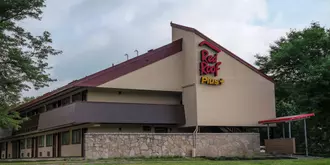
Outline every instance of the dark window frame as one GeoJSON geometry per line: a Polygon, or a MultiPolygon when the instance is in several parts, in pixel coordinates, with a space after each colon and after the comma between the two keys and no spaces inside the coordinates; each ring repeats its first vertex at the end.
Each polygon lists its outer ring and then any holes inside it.
{"type": "Polygon", "coordinates": [[[151,126],[143,126],[142,130],[143,128],[143,132],[151,132],[152,129],[151,126]]]}
{"type": "Polygon", "coordinates": [[[26,148],[28,149],[32,148],[32,138],[29,138],[25,141],[27,141],[26,144],[27,142],[26,148]]]}
{"type": "Polygon", "coordinates": [[[47,136],[46,134],[46,147],[48,147],[53,146],[53,135],[52,134],[48,134],[47,136]],[[50,137],[50,138],[49,139],[49,137],[50,137]]]}
{"type": "Polygon", "coordinates": [[[71,144],[81,144],[81,131],[82,133],[81,129],[75,129],[77,130],[72,130],[72,135],[71,144]]]}
{"type": "Polygon", "coordinates": [[[42,136],[38,136],[38,147],[45,147],[45,139],[44,141],[45,137],[43,134],[42,136]],[[42,143],[41,144],[41,142],[42,142],[42,143]]]}
{"type": "Polygon", "coordinates": [[[80,93],[73,94],[72,97],[72,102],[82,101],[82,92],[78,92],[80,93]]]}
{"type": "Polygon", "coordinates": [[[64,131],[66,132],[62,132],[61,135],[61,145],[70,145],[70,131],[64,131]],[[66,137],[67,136],[68,136],[67,139],[65,139],[66,137]],[[66,136],[64,136],[65,134],[66,136]]]}
{"type": "Polygon", "coordinates": [[[154,130],[155,128],[155,133],[168,133],[168,128],[166,127],[155,127],[154,130]]]}
{"type": "Polygon", "coordinates": [[[26,139],[22,139],[21,141],[20,139],[20,149],[25,149],[26,148],[25,143],[26,143],[26,139]]]}
{"type": "Polygon", "coordinates": [[[70,104],[70,96],[68,97],[66,97],[61,100],[61,105],[64,106],[70,104]]]}

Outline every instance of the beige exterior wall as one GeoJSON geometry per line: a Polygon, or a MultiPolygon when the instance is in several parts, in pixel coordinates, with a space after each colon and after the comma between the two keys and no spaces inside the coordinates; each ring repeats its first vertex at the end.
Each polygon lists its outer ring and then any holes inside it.
{"type": "Polygon", "coordinates": [[[28,158],[32,157],[32,149],[31,148],[27,149],[28,148],[24,149],[21,149],[20,156],[20,158],[28,158]],[[22,155],[23,153],[23,157],[22,155]]]}
{"type": "Polygon", "coordinates": [[[61,155],[62,157],[77,156],[81,156],[81,144],[73,144],[69,145],[62,145],[61,148],[61,155]]]}
{"type": "Polygon", "coordinates": [[[144,67],[113,80],[99,86],[99,87],[112,88],[138,89],[143,90],[149,90],[172,91],[182,91],[181,84],[182,86],[182,53],[180,52],[170,56],[164,59],[144,67]]]}
{"type": "MultiPolygon", "coordinates": [[[[276,117],[275,112],[275,101],[274,84],[249,68],[223,52],[219,53],[217,60],[223,62],[220,66],[219,75],[215,79],[223,78],[225,82],[220,86],[216,86],[200,84],[199,66],[200,58],[200,50],[203,49],[197,45],[205,39],[203,39],[193,33],[172,27],[172,41],[183,37],[183,61],[184,67],[183,82],[183,103],[185,107],[186,119],[186,126],[193,126],[197,124],[201,126],[260,126],[257,121],[276,117]]],[[[211,74],[206,76],[214,78],[211,74]]],[[[213,54],[211,49],[209,52],[213,54]]]]}
{"type": "Polygon", "coordinates": [[[53,151],[52,147],[38,147],[38,157],[52,157],[52,153],[53,151]],[[49,154],[51,155],[47,156],[47,152],[51,153],[49,154]],[[42,156],[40,156],[40,152],[42,152],[42,156]]]}
{"type": "Polygon", "coordinates": [[[184,62],[182,63],[183,69],[183,80],[182,87],[183,89],[182,100],[185,110],[186,121],[186,125],[184,126],[196,126],[197,122],[197,111],[196,88],[196,77],[195,70],[197,73],[198,69],[196,63],[197,65],[197,56],[195,56],[197,49],[198,48],[194,45],[196,36],[194,33],[175,28],[172,28],[172,41],[174,41],[183,38],[182,49],[183,49],[182,53],[183,53],[182,61],[184,62]]]}
{"type": "Polygon", "coordinates": [[[187,87],[183,89],[182,100],[182,104],[184,105],[186,122],[185,126],[196,126],[197,124],[197,110],[196,91],[196,87],[194,84],[193,86],[187,87]]]}
{"type": "MultiPolygon", "coordinates": [[[[216,78],[217,79],[224,78],[224,84],[220,86],[216,86],[201,84],[198,82],[200,78],[199,73],[196,74],[197,88],[197,104],[198,124],[203,125],[238,126],[259,126],[258,121],[267,119],[276,118],[275,109],[275,97],[274,84],[238,61],[221,51],[218,56],[218,61],[221,61],[220,69],[216,78]]],[[[198,45],[204,39],[197,37],[195,45],[198,45]]],[[[200,56],[200,50],[206,47],[199,47],[196,56],[200,56]]],[[[212,74],[207,76],[214,78],[212,74]]],[[[208,51],[212,53],[212,50],[208,51]]]]}
{"type": "Polygon", "coordinates": [[[118,93],[118,90],[107,89],[103,88],[96,89],[94,88],[95,89],[90,89],[88,90],[87,99],[88,101],[101,102],[110,102],[131,103],[136,103],[157,104],[164,104],[175,105],[180,104],[180,95],[176,94],[164,93],[160,92],[138,91],[132,91],[126,90],[121,92],[121,94],[118,93]]]}
{"type": "Polygon", "coordinates": [[[8,160],[10,158],[12,158],[12,144],[9,140],[8,145],[8,149],[7,156],[8,160]]]}
{"type": "Polygon", "coordinates": [[[5,151],[1,151],[1,158],[4,159],[5,157],[6,151],[4,150],[5,151]]]}

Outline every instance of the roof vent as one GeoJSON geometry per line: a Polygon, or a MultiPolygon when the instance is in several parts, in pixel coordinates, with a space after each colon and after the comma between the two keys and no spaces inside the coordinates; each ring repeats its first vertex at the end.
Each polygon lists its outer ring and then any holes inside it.
{"type": "Polygon", "coordinates": [[[154,50],[155,49],[152,49],[148,50],[148,52],[150,52],[154,50]]]}

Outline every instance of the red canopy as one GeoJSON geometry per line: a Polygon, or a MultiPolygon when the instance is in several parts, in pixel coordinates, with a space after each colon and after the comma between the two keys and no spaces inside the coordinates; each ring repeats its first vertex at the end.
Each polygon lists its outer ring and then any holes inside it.
{"type": "Polygon", "coordinates": [[[274,119],[264,120],[257,122],[260,124],[265,124],[280,123],[284,122],[293,121],[299,120],[307,118],[314,116],[316,115],[314,113],[310,113],[308,114],[303,114],[291,116],[288,116],[276,118],[274,119]]]}

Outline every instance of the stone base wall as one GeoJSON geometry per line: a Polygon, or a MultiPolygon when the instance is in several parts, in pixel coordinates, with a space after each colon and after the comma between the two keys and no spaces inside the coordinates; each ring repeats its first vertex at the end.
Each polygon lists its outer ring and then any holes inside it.
{"type": "MultiPolygon", "coordinates": [[[[127,157],[150,156],[192,156],[193,144],[193,134],[177,133],[166,133],[162,134],[156,133],[151,134],[139,133],[85,133],[85,154],[87,159],[93,159],[117,157],[127,157]]],[[[217,133],[211,134],[201,133],[197,135],[196,144],[196,156],[206,156],[210,157],[225,156],[247,156],[260,151],[259,134],[257,133],[217,133]]]]}

